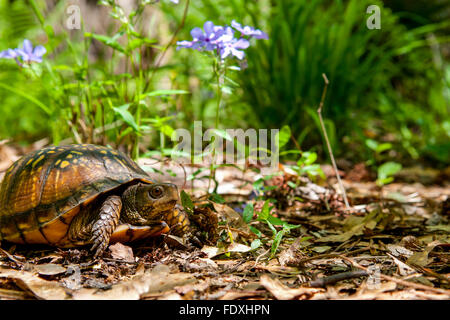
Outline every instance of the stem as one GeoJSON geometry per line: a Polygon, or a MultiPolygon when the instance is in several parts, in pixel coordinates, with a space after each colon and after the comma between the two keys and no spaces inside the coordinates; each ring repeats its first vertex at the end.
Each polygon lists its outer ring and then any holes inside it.
{"type": "Polygon", "coordinates": [[[34,97],[26,93],[8,85],[4,83],[0,83],[0,88],[2,88],[16,94],[21,96],[26,99],[35,104],[48,115],[50,116],[52,113],[50,109],[43,103],[34,97]]]}
{"type": "Polygon", "coordinates": [[[327,134],[321,113],[329,82],[325,74],[324,73],[322,74],[325,83],[321,99],[318,110],[317,111],[322,129],[327,146],[332,163],[341,191],[343,195],[344,200],[346,207],[346,209],[350,209],[345,189],[340,178],[331,147],[327,134]]]}
{"type": "MultiPolygon", "coordinates": [[[[215,59],[213,68],[216,75],[217,89],[217,100],[216,111],[215,124],[215,128],[217,131],[219,124],[219,116],[220,108],[222,97],[222,88],[221,73],[222,69],[221,68],[221,64],[220,60],[216,60],[215,59]]],[[[211,180],[212,178],[215,182],[216,181],[215,177],[216,169],[215,171],[216,153],[216,136],[214,136],[213,139],[214,144],[213,146],[212,157],[212,161],[210,167],[210,175],[209,179],[208,190],[209,190],[211,184],[211,180]]],[[[217,187],[217,182],[215,187],[214,191],[216,191],[217,187]]]]}
{"type": "Polygon", "coordinates": [[[143,92],[146,92],[150,84],[150,81],[153,77],[153,75],[156,70],[160,65],[166,53],[170,47],[174,44],[176,37],[183,27],[185,23],[187,17],[190,1],[191,0],[186,0],[186,4],[184,10],[182,19],[180,24],[174,33],[172,37],[169,42],[164,49],[161,55],[156,62],[150,74],[146,80],[146,81],[143,92]]]}

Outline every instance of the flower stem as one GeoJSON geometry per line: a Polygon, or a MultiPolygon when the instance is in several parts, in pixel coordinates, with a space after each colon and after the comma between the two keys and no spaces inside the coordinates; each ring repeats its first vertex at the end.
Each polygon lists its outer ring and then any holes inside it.
{"type": "MultiPolygon", "coordinates": [[[[222,97],[222,66],[221,61],[218,59],[214,61],[214,72],[216,76],[217,86],[217,103],[216,107],[215,126],[216,131],[219,126],[219,116],[220,108],[222,97]]],[[[216,160],[216,135],[214,135],[213,140],[212,161],[210,167],[210,175],[209,179],[208,190],[210,189],[211,184],[211,180],[216,181],[215,176],[216,170],[215,166],[216,160]]],[[[214,191],[215,192],[217,188],[217,182],[214,191]]]]}

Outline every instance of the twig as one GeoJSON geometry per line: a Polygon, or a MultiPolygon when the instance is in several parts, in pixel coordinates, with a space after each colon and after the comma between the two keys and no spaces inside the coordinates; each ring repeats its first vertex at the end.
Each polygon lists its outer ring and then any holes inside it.
{"type": "Polygon", "coordinates": [[[333,284],[340,281],[349,279],[354,278],[358,278],[364,276],[368,276],[369,274],[367,271],[363,270],[353,270],[355,271],[344,272],[336,274],[326,277],[316,279],[311,281],[306,284],[311,287],[324,287],[328,285],[333,284]]]}
{"type": "Polygon", "coordinates": [[[255,263],[254,263],[253,267],[254,269],[257,265],[260,259],[264,256],[270,252],[270,248],[269,248],[255,259],[255,263]]]}
{"type": "Polygon", "coordinates": [[[329,82],[325,74],[323,73],[322,75],[325,83],[321,99],[318,110],[317,111],[319,118],[320,123],[323,131],[324,136],[328,149],[329,153],[336,176],[343,196],[347,211],[349,209],[350,209],[345,189],[340,178],[331,147],[327,134],[323,120],[321,112],[323,107],[324,101],[326,94],[329,82]]]}
{"type": "MultiPolygon", "coordinates": [[[[444,294],[450,297],[450,290],[441,289],[428,286],[408,281],[385,275],[381,273],[379,274],[380,278],[381,278],[385,280],[392,281],[398,284],[416,289],[432,291],[440,294],[444,294]]],[[[339,256],[343,259],[349,262],[354,266],[358,268],[367,272],[369,272],[368,268],[366,268],[362,266],[353,260],[349,258],[344,256],[339,256]]]]}
{"type": "Polygon", "coordinates": [[[0,249],[0,254],[2,254],[4,255],[17,265],[19,267],[23,265],[23,262],[18,259],[13,255],[11,254],[7,251],[1,248],[0,249]]]}
{"type": "Polygon", "coordinates": [[[190,2],[190,0],[186,0],[186,4],[184,10],[182,19],[179,26],[178,27],[175,31],[170,40],[162,52],[155,64],[150,75],[146,81],[143,92],[146,92],[150,83],[150,81],[153,77],[154,72],[158,69],[169,48],[173,45],[176,38],[178,34],[182,29],[184,25],[186,20],[190,2]]]}
{"type": "Polygon", "coordinates": [[[303,265],[305,263],[309,261],[320,259],[329,258],[340,257],[344,255],[348,255],[362,252],[370,250],[370,247],[367,247],[359,249],[353,251],[341,253],[335,253],[321,254],[303,259],[299,261],[299,265],[303,265]]]}

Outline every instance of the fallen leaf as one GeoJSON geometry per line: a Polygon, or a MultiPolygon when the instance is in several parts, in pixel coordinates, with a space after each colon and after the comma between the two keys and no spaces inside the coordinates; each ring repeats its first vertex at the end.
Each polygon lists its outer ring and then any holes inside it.
{"type": "Polygon", "coordinates": [[[391,257],[398,268],[398,273],[402,276],[408,276],[412,274],[417,273],[417,271],[403,262],[396,258],[392,255],[388,253],[386,254],[391,257]]]}
{"type": "Polygon", "coordinates": [[[207,254],[207,257],[211,259],[212,258],[222,254],[230,252],[243,253],[248,252],[252,250],[251,247],[238,243],[234,242],[231,244],[226,248],[221,248],[210,246],[206,246],[206,245],[202,247],[201,251],[207,254]]]}
{"type": "Polygon", "coordinates": [[[34,265],[33,268],[35,270],[41,275],[49,276],[52,275],[56,275],[61,274],[66,272],[66,268],[65,268],[60,265],[56,264],[49,263],[47,264],[34,265]]]}
{"type": "Polygon", "coordinates": [[[289,300],[300,297],[308,299],[312,297],[315,293],[322,292],[325,290],[318,288],[306,288],[308,287],[300,288],[290,288],[282,284],[278,279],[274,279],[267,275],[262,275],[260,279],[261,285],[265,287],[271,294],[273,294],[276,299],[281,300],[289,300]]]}
{"type": "Polygon", "coordinates": [[[249,252],[251,249],[252,251],[251,247],[238,243],[234,242],[228,246],[226,252],[238,252],[242,253],[249,252]]]}
{"type": "Polygon", "coordinates": [[[109,246],[109,250],[111,251],[111,256],[115,259],[131,262],[134,262],[134,257],[133,252],[131,247],[122,244],[122,243],[118,242],[114,244],[109,246]]]}
{"type": "Polygon", "coordinates": [[[73,298],[79,300],[93,299],[106,300],[137,300],[147,294],[158,294],[163,295],[166,291],[173,290],[174,287],[196,282],[197,280],[192,274],[186,273],[170,273],[170,268],[165,265],[159,265],[151,270],[144,273],[144,274],[135,276],[128,280],[125,280],[112,286],[109,290],[101,290],[83,288],[73,293],[73,298]]]}
{"type": "Polygon", "coordinates": [[[0,268],[0,278],[13,279],[17,285],[23,290],[27,291],[31,293],[38,299],[57,300],[66,299],[66,293],[64,289],[58,282],[54,281],[49,281],[41,279],[37,274],[31,272],[23,271],[19,271],[11,269],[6,269],[0,268]]]}
{"type": "Polygon", "coordinates": [[[313,247],[312,250],[318,253],[323,253],[327,251],[333,247],[327,246],[315,246],[317,247],[313,247]]]}
{"type": "Polygon", "coordinates": [[[280,254],[278,259],[279,261],[281,266],[296,265],[298,265],[302,259],[306,257],[301,251],[301,244],[304,240],[305,242],[305,237],[298,237],[289,247],[288,249],[283,250],[280,254]]]}
{"type": "Polygon", "coordinates": [[[434,241],[430,243],[429,243],[423,252],[416,252],[411,256],[408,258],[407,263],[413,265],[424,267],[430,263],[434,259],[429,259],[428,256],[431,251],[438,245],[441,243],[438,241],[434,241]]]}

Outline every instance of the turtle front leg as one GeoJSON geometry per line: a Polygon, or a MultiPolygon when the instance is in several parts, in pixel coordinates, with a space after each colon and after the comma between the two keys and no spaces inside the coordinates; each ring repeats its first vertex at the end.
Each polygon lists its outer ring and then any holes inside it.
{"type": "Polygon", "coordinates": [[[122,207],[122,201],[120,197],[115,195],[107,197],[99,209],[88,208],[83,212],[74,217],[70,225],[68,235],[68,242],[73,245],[83,245],[92,243],[91,251],[95,251],[95,258],[99,257],[104,252],[108,245],[111,236],[119,223],[120,214],[122,207]]]}
{"type": "Polygon", "coordinates": [[[111,236],[116,228],[119,222],[121,209],[122,209],[122,201],[120,197],[114,195],[108,197],[103,203],[100,209],[98,214],[98,218],[92,226],[91,235],[90,239],[93,244],[91,250],[91,251],[95,251],[94,258],[100,257],[107,247],[109,243],[111,236]]]}

